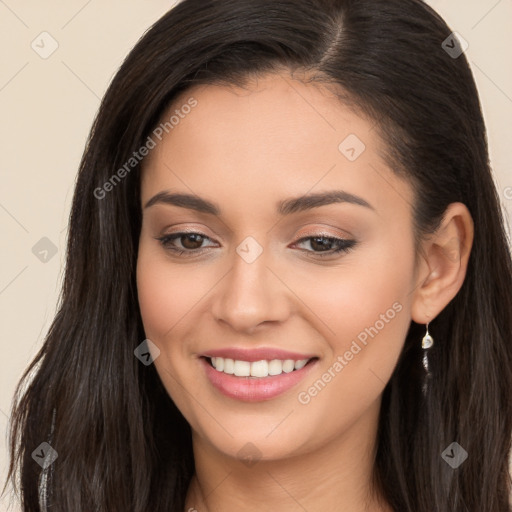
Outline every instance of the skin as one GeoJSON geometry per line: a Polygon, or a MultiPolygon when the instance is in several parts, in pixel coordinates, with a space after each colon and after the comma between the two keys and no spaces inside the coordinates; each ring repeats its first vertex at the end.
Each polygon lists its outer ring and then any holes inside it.
{"type": "Polygon", "coordinates": [[[166,389],[191,426],[196,472],[189,488],[185,511],[212,511],[391,511],[371,482],[381,394],[396,365],[411,320],[424,324],[436,317],[462,287],[473,237],[473,224],[467,208],[459,203],[451,204],[438,231],[421,243],[421,256],[416,260],[411,209],[414,199],[412,187],[394,174],[381,157],[385,148],[372,122],[357,115],[319,84],[307,84],[284,73],[265,76],[244,89],[224,86],[194,86],[174,102],[173,110],[193,96],[199,104],[167,134],[145,160],[141,181],[141,205],[161,191],[192,193],[219,205],[220,217],[160,202],[144,209],[137,269],[139,301],[146,335],[161,351],[154,363],[166,389]],[[276,347],[316,355],[319,359],[313,373],[288,392],[268,401],[248,403],[223,396],[209,382],[197,357],[209,349],[229,347],[276,347]],[[374,325],[395,303],[402,307],[307,405],[297,398],[327,372],[363,330],[374,325]],[[339,189],[363,198],[372,208],[340,202],[282,216],[276,213],[276,203],[286,198],[339,189]],[[187,237],[173,241],[180,248],[204,248],[196,257],[177,256],[154,238],[186,229],[206,235],[202,244],[187,237]],[[298,242],[306,236],[327,236],[357,241],[352,250],[321,258],[322,248],[309,240],[298,242]],[[355,161],[349,161],[337,147],[349,134],[355,134],[367,147],[355,161]],[[249,264],[234,250],[249,235],[264,249],[256,260],[249,264]],[[254,465],[247,465],[238,452],[249,442],[257,448],[254,465]]]}

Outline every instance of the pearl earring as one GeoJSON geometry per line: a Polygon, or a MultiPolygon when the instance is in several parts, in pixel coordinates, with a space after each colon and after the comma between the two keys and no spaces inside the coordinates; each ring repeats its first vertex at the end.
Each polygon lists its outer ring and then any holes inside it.
{"type": "MultiPolygon", "coordinates": [[[[428,357],[427,353],[429,348],[433,346],[434,341],[428,330],[429,322],[426,325],[426,333],[422,339],[422,348],[424,349],[423,360],[423,366],[426,372],[426,379],[430,378],[431,374],[429,370],[428,357]]],[[[426,393],[426,381],[423,386],[423,392],[426,393]]]]}

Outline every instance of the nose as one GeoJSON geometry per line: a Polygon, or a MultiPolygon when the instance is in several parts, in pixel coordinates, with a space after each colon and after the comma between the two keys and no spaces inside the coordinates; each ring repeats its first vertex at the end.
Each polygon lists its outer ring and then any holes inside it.
{"type": "Polygon", "coordinates": [[[265,323],[281,323],[289,316],[291,308],[291,301],[285,286],[268,265],[265,249],[262,254],[254,261],[250,263],[247,262],[235,252],[233,256],[233,266],[220,283],[213,301],[212,311],[216,321],[229,325],[234,331],[248,333],[252,333],[265,323]]]}

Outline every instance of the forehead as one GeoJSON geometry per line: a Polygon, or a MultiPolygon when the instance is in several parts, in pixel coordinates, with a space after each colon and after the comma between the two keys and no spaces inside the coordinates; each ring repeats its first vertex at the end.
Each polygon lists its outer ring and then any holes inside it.
{"type": "MultiPolygon", "coordinates": [[[[289,156],[293,155],[292,149],[304,148],[304,153],[332,149],[335,141],[350,129],[362,139],[372,138],[373,145],[380,142],[373,132],[373,123],[365,120],[339,101],[327,86],[319,83],[305,83],[282,74],[271,74],[261,78],[253,79],[244,87],[221,85],[199,85],[189,89],[176,98],[162,119],[164,121],[185,107],[190,98],[194,98],[197,103],[193,110],[170,129],[174,137],[166,137],[168,145],[176,151],[185,138],[190,143],[201,141],[201,154],[229,144],[236,144],[237,155],[249,151],[253,157],[257,154],[263,156],[288,151],[289,156]]],[[[338,149],[336,143],[334,155],[338,149]]]]}
{"type": "MultiPolygon", "coordinates": [[[[340,101],[330,89],[317,83],[305,83],[284,75],[269,75],[253,81],[245,87],[218,85],[202,85],[193,87],[179,95],[161,119],[164,123],[174,115],[174,122],[145,160],[142,181],[143,199],[166,188],[189,186],[196,192],[208,195],[208,185],[214,186],[217,193],[235,194],[250,202],[251,198],[261,202],[261,195],[278,197],[303,194],[313,187],[320,189],[343,186],[375,196],[383,194],[382,172],[391,174],[383,159],[385,147],[371,121],[362,117],[340,101]],[[184,107],[192,101],[196,103],[192,109],[184,107]]],[[[391,187],[406,186],[394,175],[386,176],[386,182],[399,181],[391,187]]]]}

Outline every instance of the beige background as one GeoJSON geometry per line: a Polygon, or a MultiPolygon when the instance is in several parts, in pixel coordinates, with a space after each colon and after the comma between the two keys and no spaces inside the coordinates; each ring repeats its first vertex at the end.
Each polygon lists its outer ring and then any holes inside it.
{"type": "MultiPolygon", "coordinates": [[[[1,150],[0,225],[1,232],[0,303],[2,330],[0,370],[0,482],[4,479],[7,462],[6,429],[14,387],[22,372],[39,348],[54,314],[62,276],[67,220],[77,168],[93,118],[108,84],[126,54],[146,29],[175,3],[162,0],[74,0],[66,2],[31,0],[0,0],[0,72],[1,150]],[[56,246],[57,253],[44,264],[33,254],[32,248],[44,236],[56,246]],[[52,48],[50,36],[39,36],[47,31],[58,44],[57,50],[45,60],[31,47],[32,42],[39,52],[52,48]]],[[[512,158],[510,120],[512,116],[512,60],[508,49],[512,48],[512,0],[431,0],[430,3],[469,44],[467,52],[480,92],[488,128],[491,154],[497,187],[510,224],[512,217],[512,158]]],[[[0,511],[7,510],[8,498],[0,501],[0,511]]]]}

